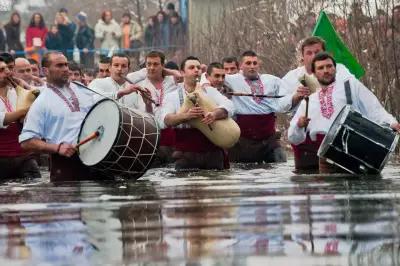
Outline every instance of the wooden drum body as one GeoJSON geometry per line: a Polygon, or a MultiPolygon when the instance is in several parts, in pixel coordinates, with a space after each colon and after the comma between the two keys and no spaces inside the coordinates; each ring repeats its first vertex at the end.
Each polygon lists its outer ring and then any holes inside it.
{"type": "Polygon", "coordinates": [[[354,174],[379,174],[385,165],[396,146],[399,138],[398,134],[388,127],[383,127],[364,117],[350,106],[345,106],[338,115],[332,125],[320,146],[318,156],[327,159],[327,161],[336,165],[354,174]]]}
{"type": "Polygon", "coordinates": [[[112,100],[104,99],[94,105],[85,118],[82,124],[78,139],[78,142],[97,130],[100,134],[99,137],[88,143],[79,147],[79,157],[84,164],[104,173],[114,175],[137,179],[143,175],[149,167],[157,151],[159,139],[159,129],[153,116],[147,113],[142,112],[124,107],[112,100]]]}

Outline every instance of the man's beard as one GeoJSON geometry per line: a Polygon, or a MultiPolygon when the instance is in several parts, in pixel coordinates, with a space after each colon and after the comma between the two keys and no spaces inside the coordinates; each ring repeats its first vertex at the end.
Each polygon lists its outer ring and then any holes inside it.
{"type": "Polygon", "coordinates": [[[55,83],[53,84],[60,87],[66,86],[65,85],[69,84],[69,79],[64,77],[59,77],[55,79],[52,80],[50,79],[47,80],[51,83],[55,83]]]}
{"type": "Polygon", "coordinates": [[[246,79],[247,78],[249,80],[257,80],[259,78],[258,73],[257,71],[252,71],[250,72],[250,71],[248,72],[244,75],[246,79]]]}
{"type": "Polygon", "coordinates": [[[318,79],[319,83],[324,86],[327,86],[333,83],[334,81],[335,83],[335,76],[334,76],[328,81],[326,81],[322,79],[318,79]]]}

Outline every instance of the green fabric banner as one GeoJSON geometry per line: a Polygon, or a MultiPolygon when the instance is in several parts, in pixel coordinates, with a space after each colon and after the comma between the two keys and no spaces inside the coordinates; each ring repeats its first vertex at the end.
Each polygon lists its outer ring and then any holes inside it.
{"type": "Polygon", "coordinates": [[[331,53],[335,59],[337,63],[340,63],[346,66],[349,70],[355,77],[360,78],[365,74],[364,68],[360,65],[355,57],[351,53],[335,30],[328,17],[324,11],[321,11],[317,22],[315,27],[313,31],[313,36],[317,36],[325,40],[326,44],[326,51],[331,53]]]}

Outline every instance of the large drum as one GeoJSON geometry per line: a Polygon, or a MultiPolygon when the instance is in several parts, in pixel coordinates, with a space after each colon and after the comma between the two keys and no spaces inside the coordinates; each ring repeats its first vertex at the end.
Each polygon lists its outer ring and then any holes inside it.
{"type": "Polygon", "coordinates": [[[102,172],[106,174],[126,177],[136,179],[142,176],[149,167],[156,153],[159,139],[159,129],[153,115],[124,107],[112,100],[104,99],[94,105],[85,118],[81,126],[78,142],[94,132],[99,131],[99,137],[79,147],[79,157],[84,164],[102,172]]]}
{"type": "Polygon", "coordinates": [[[318,156],[325,158],[329,161],[354,174],[378,174],[382,170],[396,146],[399,138],[398,134],[388,127],[383,127],[365,118],[359,113],[354,110],[351,106],[345,106],[338,115],[330,128],[328,133],[321,144],[318,152],[318,156]]]}

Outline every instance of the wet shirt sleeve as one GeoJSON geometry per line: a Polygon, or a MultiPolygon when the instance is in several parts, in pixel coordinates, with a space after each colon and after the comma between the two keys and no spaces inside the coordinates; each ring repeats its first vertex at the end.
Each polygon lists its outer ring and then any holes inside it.
{"type": "Polygon", "coordinates": [[[135,84],[140,82],[146,79],[147,77],[147,69],[145,68],[139,70],[128,74],[127,77],[129,80],[135,84]]]}
{"type": "Polygon", "coordinates": [[[212,87],[208,87],[207,90],[207,94],[214,100],[218,107],[217,108],[225,109],[227,111],[228,115],[228,117],[232,117],[234,114],[234,107],[233,102],[219,92],[216,88],[212,87]]]}
{"type": "Polygon", "coordinates": [[[174,114],[178,111],[179,103],[179,96],[176,90],[172,92],[167,94],[164,99],[161,108],[158,108],[156,112],[155,116],[159,125],[162,129],[167,127],[165,124],[165,117],[169,114],[174,114]]]}
{"type": "MultiPolygon", "coordinates": [[[[273,91],[272,96],[283,95],[285,96],[281,98],[271,99],[264,99],[264,100],[269,102],[270,108],[275,112],[280,113],[284,113],[289,112],[292,106],[292,98],[294,93],[284,94],[288,92],[287,85],[287,84],[279,78],[275,77],[273,81],[274,82],[269,83],[273,85],[273,91]]],[[[266,91],[265,94],[268,95],[272,95],[266,91]]]]}
{"type": "Polygon", "coordinates": [[[297,123],[299,119],[305,112],[305,103],[303,100],[291,121],[290,124],[288,131],[288,139],[291,144],[297,145],[305,141],[306,137],[306,133],[303,128],[297,127],[297,123]]]}
{"type": "Polygon", "coordinates": [[[51,121],[47,121],[44,105],[47,104],[39,98],[32,104],[29,110],[21,133],[19,136],[19,142],[21,143],[25,141],[33,138],[37,138],[42,139],[45,134],[45,122],[51,123],[51,121]]]}
{"type": "Polygon", "coordinates": [[[356,79],[354,78],[351,83],[352,88],[352,92],[355,92],[356,97],[352,97],[354,102],[355,98],[356,99],[361,113],[366,115],[367,118],[381,125],[385,124],[390,125],[398,122],[392,115],[387,112],[378,99],[366,86],[356,79]]]}
{"type": "Polygon", "coordinates": [[[6,112],[6,109],[4,104],[1,100],[0,102],[0,128],[7,128],[7,125],[4,125],[5,116],[6,112]]]}

